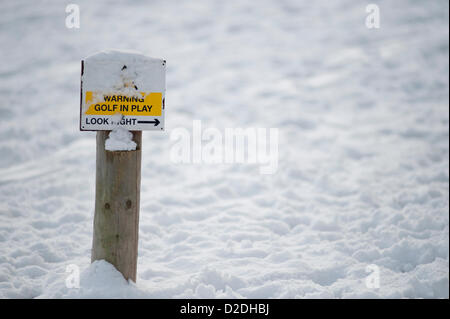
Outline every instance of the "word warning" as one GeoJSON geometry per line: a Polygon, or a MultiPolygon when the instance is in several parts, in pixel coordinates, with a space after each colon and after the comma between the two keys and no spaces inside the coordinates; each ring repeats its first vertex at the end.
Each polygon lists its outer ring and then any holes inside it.
{"type": "Polygon", "coordinates": [[[142,131],[147,130],[164,130],[165,88],[165,60],[151,59],[148,63],[144,60],[142,65],[133,65],[133,61],[128,63],[121,61],[100,61],[88,59],[82,62],[81,81],[80,126],[81,131],[113,130],[117,125],[130,130],[142,131]],[[104,82],[102,76],[98,73],[104,73],[104,82]]]}

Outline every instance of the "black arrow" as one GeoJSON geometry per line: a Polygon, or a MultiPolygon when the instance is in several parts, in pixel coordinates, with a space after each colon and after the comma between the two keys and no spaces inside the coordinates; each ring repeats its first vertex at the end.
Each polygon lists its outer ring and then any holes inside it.
{"type": "Polygon", "coordinates": [[[159,120],[155,118],[154,121],[138,121],[138,123],[147,124],[153,124],[154,122],[154,126],[157,126],[160,122],[159,120]]]}

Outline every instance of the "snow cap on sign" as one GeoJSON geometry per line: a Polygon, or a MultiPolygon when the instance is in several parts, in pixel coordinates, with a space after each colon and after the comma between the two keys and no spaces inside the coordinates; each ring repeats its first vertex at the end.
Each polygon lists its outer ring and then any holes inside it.
{"type": "Polygon", "coordinates": [[[166,63],[163,59],[149,57],[134,51],[110,50],[106,50],[90,55],[84,59],[84,72],[82,77],[83,85],[91,90],[100,91],[104,93],[116,93],[133,96],[137,95],[141,91],[147,91],[164,92],[165,88],[161,86],[161,81],[155,80],[164,77],[164,68],[160,67],[166,63]],[[161,73],[161,76],[150,76],[156,73],[161,73]]]}

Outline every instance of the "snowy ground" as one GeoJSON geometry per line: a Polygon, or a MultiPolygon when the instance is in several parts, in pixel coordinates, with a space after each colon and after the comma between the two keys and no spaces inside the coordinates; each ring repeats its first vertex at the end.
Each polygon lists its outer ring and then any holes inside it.
{"type": "Polygon", "coordinates": [[[65,1],[1,1],[0,9],[0,298],[68,297],[140,297],[161,298],[184,297],[315,298],[404,297],[449,297],[449,1],[376,1],[381,10],[381,29],[365,28],[366,2],[354,0],[330,1],[159,1],[76,1],[81,11],[81,29],[65,28],[65,1]],[[80,59],[105,48],[132,49],[167,60],[166,133],[144,132],[143,150],[138,285],[127,285],[109,264],[98,262],[89,267],[94,203],[95,161],[95,133],[78,131],[80,59]],[[275,175],[260,175],[257,165],[182,165],[170,163],[170,131],[177,127],[192,128],[192,120],[201,120],[203,127],[279,127],[279,169],[275,175]],[[82,270],[80,290],[65,287],[66,266],[76,264],[82,270]],[[380,288],[366,287],[367,265],[380,267],[380,288]]]}

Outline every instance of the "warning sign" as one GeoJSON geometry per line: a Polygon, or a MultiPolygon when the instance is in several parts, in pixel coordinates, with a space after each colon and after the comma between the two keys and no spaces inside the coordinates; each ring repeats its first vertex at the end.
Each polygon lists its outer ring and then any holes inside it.
{"type": "Polygon", "coordinates": [[[113,61],[82,61],[80,120],[80,131],[112,130],[117,126],[121,126],[129,130],[164,130],[165,92],[165,60],[153,59],[143,65],[133,65],[132,61],[128,63],[113,61]],[[103,72],[105,76],[104,83],[102,82],[98,72],[103,72]],[[108,88],[108,82],[113,84],[108,88]],[[131,68],[132,72],[128,72],[131,68]]]}
{"type": "Polygon", "coordinates": [[[86,103],[88,108],[85,114],[90,115],[113,115],[118,112],[124,115],[151,116],[161,116],[162,110],[162,93],[151,93],[139,92],[143,96],[140,98],[123,96],[121,95],[104,95],[102,101],[94,102],[93,99],[93,92],[89,91],[86,94],[86,103]]]}

